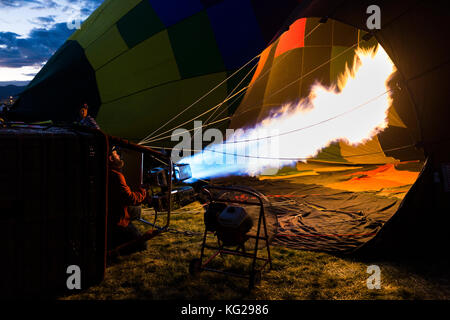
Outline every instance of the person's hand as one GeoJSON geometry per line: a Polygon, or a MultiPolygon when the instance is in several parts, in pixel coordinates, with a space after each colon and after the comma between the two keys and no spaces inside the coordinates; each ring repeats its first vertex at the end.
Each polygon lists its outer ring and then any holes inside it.
{"type": "Polygon", "coordinates": [[[162,230],[157,229],[153,229],[146,232],[142,235],[142,240],[147,241],[151,239],[161,233],[162,233],[162,230]]]}
{"type": "Polygon", "coordinates": [[[149,203],[149,200],[150,196],[149,198],[150,193],[148,192],[149,186],[145,184],[142,184],[140,187],[141,192],[143,193],[145,197],[144,202],[149,203]]]}
{"type": "Polygon", "coordinates": [[[148,184],[141,184],[140,188],[141,190],[145,190],[147,192],[150,187],[148,184]]]}

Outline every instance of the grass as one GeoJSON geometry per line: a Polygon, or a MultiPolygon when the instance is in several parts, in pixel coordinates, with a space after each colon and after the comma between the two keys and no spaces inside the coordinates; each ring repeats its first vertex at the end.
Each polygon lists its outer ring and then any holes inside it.
{"type": "MultiPolygon", "coordinates": [[[[199,256],[202,236],[198,234],[191,236],[181,233],[167,232],[151,240],[146,251],[123,257],[107,268],[105,279],[101,284],[74,295],[60,298],[69,300],[88,299],[102,300],[107,299],[210,299],[214,300],[233,299],[270,300],[307,299],[345,300],[364,299],[450,299],[450,269],[447,262],[434,263],[426,262],[361,261],[348,257],[339,257],[325,253],[294,250],[278,246],[272,246],[273,268],[269,273],[263,273],[261,284],[249,292],[247,280],[209,272],[204,272],[197,276],[191,276],[188,271],[189,261],[199,256]],[[378,265],[381,270],[381,289],[367,289],[366,280],[370,275],[366,273],[367,266],[372,264],[378,265]]],[[[171,228],[179,230],[188,230],[200,234],[203,230],[203,212],[198,202],[173,212],[171,223],[171,228]]],[[[228,257],[222,261],[220,257],[215,260],[216,267],[222,267],[229,271],[241,271],[248,267],[249,260],[236,257],[228,257]]]]}

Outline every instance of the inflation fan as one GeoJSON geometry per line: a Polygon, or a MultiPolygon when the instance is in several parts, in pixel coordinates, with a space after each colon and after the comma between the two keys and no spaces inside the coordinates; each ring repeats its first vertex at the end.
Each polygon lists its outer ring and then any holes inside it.
{"type": "Polygon", "coordinates": [[[190,263],[189,270],[192,275],[197,275],[203,271],[209,271],[247,279],[249,280],[249,288],[251,289],[260,282],[262,272],[273,267],[270,252],[270,241],[275,233],[268,226],[264,208],[270,203],[264,195],[248,187],[215,186],[209,185],[202,188],[202,192],[206,194],[208,199],[204,216],[205,228],[201,249],[200,258],[193,259],[190,263]],[[224,256],[237,256],[250,261],[248,273],[231,272],[212,264],[216,257],[226,258],[224,256]],[[214,235],[215,241],[210,241],[210,234],[214,235]]]}

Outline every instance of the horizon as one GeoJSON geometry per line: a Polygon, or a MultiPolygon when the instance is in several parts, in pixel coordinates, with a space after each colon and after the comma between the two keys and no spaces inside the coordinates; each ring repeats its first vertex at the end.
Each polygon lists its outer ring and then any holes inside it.
{"type": "Polygon", "coordinates": [[[30,81],[0,81],[0,87],[14,86],[19,87],[24,87],[28,85],[30,81]]]}

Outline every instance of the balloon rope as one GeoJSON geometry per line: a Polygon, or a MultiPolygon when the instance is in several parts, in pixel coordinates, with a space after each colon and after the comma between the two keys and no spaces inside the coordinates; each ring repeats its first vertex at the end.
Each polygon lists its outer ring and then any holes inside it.
{"type": "MultiPolygon", "coordinates": [[[[208,95],[243,69],[255,59],[261,56],[261,54],[259,54],[253,58],[214,88],[188,107],[175,117],[171,119],[149,135],[142,139],[139,144],[143,144],[152,141],[151,137],[157,138],[164,134],[182,126],[187,123],[186,122],[173,128],[169,130],[154,136],[154,134],[164,127],[176,118],[182,113],[189,109],[198,102],[208,95]]],[[[245,90],[252,87],[265,76],[268,72],[282,61],[288,55],[285,55],[269,68],[250,85],[243,88],[245,90]]],[[[317,24],[308,34],[304,36],[304,40],[314,33],[322,23],[317,24]]],[[[208,111],[215,110],[229,100],[230,95],[225,98],[218,107],[217,105],[208,111]]],[[[235,90],[252,71],[257,65],[255,65],[247,74],[241,81],[233,90],[230,94],[235,90]]],[[[198,118],[198,117],[194,118],[187,122],[188,123],[198,118]]],[[[209,121],[210,117],[206,120],[209,121]]],[[[214,120],[218,117],[216,117],[212,120],[214,120]]],[[[222,111],[219,115],[223,113],[222,111]]]]}
{"type": "MultiPolygon", "coordinates": [[[[248,89],[252,87],[259,81],[263,79],[270,71],[284,60],[288,55],[284,55],[280,58],[262,74],[252,83],[246,88],[248,89]]],[[[304,36],[304,40],[305,40],[311,35],[312,35],[317,28],[323,24],[321,23],[319,23],[307,34],[304,36]]],[[[213,121],[225,111],[223,109],[213,120],[213,121]]],[[[237,99],[233,102],[233,103],[237,101],[237,99]]]]}
{"type": "MultiPolygon", "coordinates": [[[[254,139],[250,139],[239,141],[226,142],[223,144],[228,144],[248,142],[261,140],[281,136],[300,131],[322,124],[335,119],[342,116],[350,113],[368,104],[390,92],[395,89],[390,89],[379,95],[375,97],[370,99],[364,103],[360,104],[353,108],[345,112],[339,114],[335,116],[316,123],[311,125],[275,135],[259,138],[254,139]]],[[[215,150],[206,149],[203,151],[207,151],[232,155],[241,157],[254,158],[270,159],[277,160],[296,160],[294,159],[302,160],[302,158],[275,158],[254,156],[242,155],[230,153],[222,152],[215,150]]],[[[202,150],[183,149],[189,151],[198,152],[202,150]]],[[[379,151],[375,153],[380,153],[379,151]]],[[[359,154],[355,156],[360,156],[359,154]]]]}
{"type": "Polygon", "coordinates": [[[160,130],[177,118],[182,114],[191,108],[210,94],[225,83],[243,69],[261,55],[262,54],[258,54],[258,55],[254,57],[228,77],[213,88],[201,97],[192,103],[192,104],[185,108],[179,113],[161,126],[147,136],[143,139],[140,141],[143,141],[149,138],[150,138],[160,130]]]}
{"type": "MultiPolygon", "coordinates": [[[[228,98],[223,102],[222,102],[207,110],[201,114],[177,126],[158,134],[159,135],[154,136],[153,139],[154,139],[159,137],[172,131],[194,120],[195,120],[208,113],[219,107],[220,107],[220,105],[227,101],[231,99],[242,92],[247,88],[245,87],[240,90],[228,98]]],[[[149,137],[140,141],[139,144],[143,144],[151,140],[152,140],[152,138],[149,137]]]]}
{"type": "MultiPolygon", "coordinates": [[[[305,74],[295,80],[274,93],[266,97],[269,98],[297,82],[316,71],[332,61],[336,59],[347,52],[355,47],[359,43],[355,43],[355,44],[343,51],[339,54],[334,57],[327,60],[327,61],[305,74]]],[[[219,104],[199,115],[194,118],[179,125],[171,129],[157,135],[153,138],[161,137],[160,136],[167,133],[188,123],[221,106],[225,102],[226,102],[241,92],[248,89],[251,85],[244,87],[239,91],[219,104]]],[[[151,141],[151,139],[146,139],[141,141],[141,143],[145,143],[151,141]]],[[[233,117],[234,117],[239,114],[234,114],[233,117]]],[[[382,95],[390,91],[390,90],[382,94],[382,95]]]]}
{"type": "MultiPolygon", "coordinates": [[[[266,99],[270,98],[276,94],[284,90],[290,86],[300,81],[314,72],[318,70],[326,65],[339,57],[352,49],[359,44],[355,42],[355,44],[345,50],[339,54],[332,58],[326,61],[322,64],[316,67],[310,71],[293,81],[282,88],[273,93],[267,97],[263,97],[266,99]]],[[[261,106],[245,110],[243,112],[237,113],[234,114],[233,117],[243,114],[255,109],[261,108],[261,106]]]]}
{"type": "MultiPolygon", "coordinates": [[[[189,130],[183,131],[185,132],[189,132],[212,125],[218,123],[231,119],[231,116],[228,116],[212,122],[208,124],[206,124],[206,123],[200,127],[197,127],[189,130]]],[[[180,134],[174,134],[170,135],[167,135],[167,136],[150,139],[143,142],[140,143],[142,144],[146,144],[170,138],[174,136],[178,136],[180,134]]],[[[243,94],[244,92],[242,91],[237,95],[235,100],[230,103],[230,106],[234,104],[235,102],[239,100],[239,96],[243,94]]],[[[213,120],[216,120],[218,116],[219,116],[227,109],[223,109],[221,113],[217,115],[216,116],[213,120]]],[[[193,138],[192,136],[191,141],[193,138]]]]}
{"type": "MultiPolygon", "coordinates": [[[[248,75],[250,75],[253,70],[257,65],[255,65],[244,77],[240,82],[230,93],[226,98],[226,99],[217,105],[212,108],[214,110],[213,114],[226,102],[233,98],[234,97],[238,97],[228,106],[230,106],[235,103],[244,92],[243,90],[240,90],[237,94],[233,95],[233,93],[240,85],[245,79],[248,75]]],[[[140,144],[145,144],[150,142],[163,140],[163,139],[172,137],[172,135],[168,136],[163,137],[165,138],[160,138],[161,136],[162,135],[178,128],[184,124],[181,124],[171,129],[157,135],[151,138],[148,138],[141,140],[140,144]]],[[[207,124],[210,119],[212,115],[205,121],[205,124],[201,127],[204,127],[208,125],[210,125],[230,119],[231,117],[222,118],[222,119],[213,123],[207,124]]],[[[214,121],[227,109],[223,109],[220,113],[216,115],[212,121],[214,121]]],[[[188,131],[192,131],[196,129],[190,129],[192,130],[188,130],[188,131]]],[[[189,120],[189,122],[195,119],[196,118],[189,120]]]]}
{"type": "MultiPolygon", "coordinates": [[[[198,127],[188,130],[185,131],[189,132],[212,125],[218,123],[231,119],[231,116],[228,116],[215,121],[226,109],[223,109],[221,113],[217,114],[216,116],[211,123],[206,123],[200,127],[198,127]]],[[[141,144],[146,144],[151,143],[155,141],[158,141],[170,138],[173,136],[178,136],[178,134],[171,134],[173,135],[169,135],[162,137],[155,138],[157,137],[141,142],[141,144]]],[[[230,106],[232,105],[239,100],[239,96],[240,96],[245,92],[241,91],[237,96],[236,94],[236,99],[232,101],[229,105],[230,106]]],[[[193,138],[192,136],[191,141],[193,138]]]]}
{"type": "Polygon", "coordinates": [[[170,135],[153,139],[150,140],[142,143],[141,144],[153,143],[154,142],[164,140],[173,137],[182,135],[187,132],[191,132],[192,131],[200,129],[198,128],[203,128],[214,124],[222,122],[231,118],[232,117],[226,117],[219,120],[206,124],[206,123],[200,127],[198,127],[188,130],[175,134],[170,135]]]}
{"type": "MultiPolygon", "coordinates": [[[[266,98],[269,98],[290,86],[316,71],[337,58],[354,48],[358,43],[355,44],[343,51],[339,54],[334,57],[329,59],[325,62],[295,80],[277,91],[266,98]]],[[[157,135],[153,138],[161,137],[160,136],[167,133],[188,123],[221,106],[225,102],[229,100],[236,95],[241,92],[249,88],[251,85],[244,87],[239,91],[235,94],[230,97],[219,104],[192,119],[181,124],[171,129],[157,135]]],[[[145,143],[151,141],[151,139],[146,139],[140,142],[145,143]]],[[[392,90],[389,90],[382,94],[383,95],[392,90]]],[[[239,114],[234,114],[233,117],[234,117],[239,114]]],[[[263,139],[265,138],[260,138],[263,139]]]]}
{"type": "MultiPolygon", "coordinates": [[[[269,68],[261,75],[255,80],[255,82],[250,85],[249,86],[250,89],[252,87],[266,75],[276,66],[282,62],[288,55],[287,54],[278,59],[276,63],[275,63],[269,68]]],[[[323,24],[321,23],[320,23],[315,27],[304,37],[304,41],[311,35],[312,35],[315,30],[320,26],[323,24]]]]}
{"type": "MultiPolygon", "coordinates": [[[[228,105],[229,108],[235,103],[238,101],[239,101],[240,96],[244,93],[246,92],[241,92],[238,97],[237,95],[235,100],[234,100],[230,103],[228,105]]],[[[219,113],[212,119],[214,121],[215,120],[227,110],[229,109],[224,109],[219,113]]],[[[230,116],[230,120],[232,117],[233,116],[230,116]]]]}
{"type": "MultiPolygon", "coordinates": [[[[314,159],[310,157],[298,158],[299,157],[293,158],[287,158],[285,157],[281,158],[269,157],[255,156],[238,154],[226,152],[215,150],[207,150],[209,149],[203,150],[192,149],[178,148],[174,148],[154,146],[147,146],[154,149],[182,150],[184,151],[197,152],[207,151],[226,155],[230,155],[238,157],[251,158],[274,160],[298,161],[302,161],[314,159]]],[[[345,158],[355,157],[359,157],[371,155],[388,152],[396,151],[405,149],[415,147],[415,145],[411,144],[410,145],[406,145],[375,152],[367,153],[352,155],[345,156],[345,158]]]]}
{"type": "Polygon", "coordinates": [[[358,105],[351,109],[330,118],[324,120],[304,127],[289,131],[274,135],[259,138],[242,140],[240,141],[235,141],[225,142],[225,144],[247,143],[248,142],[263,140],[286,135],[292,133],[304,130],[324,123],[330,121],[359,109],[364,106],[372,102],[390,92],[394,90],[395,89],[390,89],[367,101],[359,105],[358,105]]]}
{"type": "MultiPolygon", "coordinates": [[[[215,110],[212,113],[205,122],[204,128],[208,123],[208,122],[217,110],[226,102],[230,100],[235,97],[238,97],[228,106],[230,106],[239,100],[239,96],[241,96],[248,87],[245,87],[235,94],[232,94],[253,71],[253,69],[257,67],[257,63],[243,78],[239,83],[222,102],[210,109],[205,113],[215,110]]],[[[165,134],[180,127],[185,124],[200,117],[205,114],[204,113],[190,120],[171,129],[152,137],[144,139],[139,144],[144,144],[150,142],[162,140],[161,135],[165,134]]],[[[216,115],[212,121],[216,120],[226,109],[223,109],[220,113],[216,115]]],[[[231,117],[226,117],[219,121],[220,122],[226,120],[231,119],[231,117]]],[[[165,138],[169,138],[172,136],[165,136],[165,138]]],[[[187,131],[192,131],[196,129],[194,129],[187,131]]],[[[213,122],[216,123],[218,122],[213,122]]]]}
{"type": "MultiPolygon", "coordinates": [[[[258,65],[259,64],[255,64],[250,70],[241,80],[233,89],[227,96],[225,99],[229,98],[229,96],[233,94],[250,74],[251,74],[258,65]]],[[[219,107],[219,108],[215,109],[213,113],[206,119],[205,123],[206,125],[209,121],[214,115],[218,110],[224,103],[223,101],[219,107]]],[[[219,115],[224,111],[222,109],[222,111],[219,115]]],[[[214,121],[217,117],[212,120],[214,121]]],[[[224,110],[226,110],[225,108],[224,110]]]]}
{"type": "Polygon", "coordinates": [[[330,59],[322,64],[318,66],[312,70],[301,76],[300,78],[293,81],[280,89],[273,93],[269,96],[266,98],[269,98],[282,91],[301,80],[305,77],[316,71],[339,57],[352,49],[358,45],[358,43],[355,43],[355,44],[343,51],[334,57],[330,59]]]}

